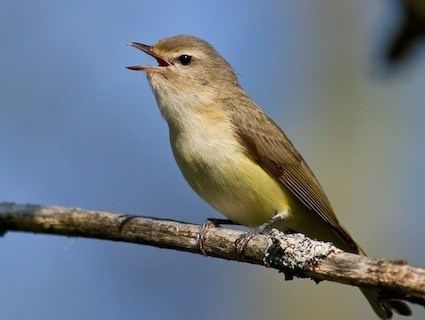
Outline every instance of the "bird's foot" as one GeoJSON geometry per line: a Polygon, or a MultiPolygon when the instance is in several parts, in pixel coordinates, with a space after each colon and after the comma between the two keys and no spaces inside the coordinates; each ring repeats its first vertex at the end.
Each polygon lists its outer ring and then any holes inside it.
{"type": "Polygon", "coordinates": [[[277,223],[282,221],[286,219],[288,215],[286,212],[281,212],[277,214],[271,219],[265,223],[253,229],[252,229],[238,237],[235,242],[236,247],[238,254],[244,254],[245,251],[248,244],[251,239],[257,235],[259,235],[263,234],[268,231],[277,223]]]}
{"type": "Polygon", "coordinates": [[[207,254],[204,247],[205,238],[207,233],[210,228],[215,227],[219,227],[224,224],[227,225],[236,225],[238,224],[228,219],[223,219],[209,218],[200,226],[199,231],[197,237],[197,243],[200,250],[204,256],[207,256],[207,254]]]}
{"type": "Polygon", "coordinates": [[[126,225],[132,220],[136,219],[142,216],[133,215],[129,215],[125,214],[126,215],[120,215],[119,218],[123,219],[118,227],[119,232],[121,233],[126,225]]]}

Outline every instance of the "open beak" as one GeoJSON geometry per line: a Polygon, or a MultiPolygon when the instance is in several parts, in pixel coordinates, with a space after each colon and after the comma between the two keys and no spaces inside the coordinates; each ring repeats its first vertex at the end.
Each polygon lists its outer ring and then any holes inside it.
{"type": "Polygon", "coordinates": [[[152,46],[136,42],[130,42],[128,45],[140,50],[153,57],[157,60],[158,64],[158,66],[127,66],[126,68],[130,70],[139,71],[143,71],[160,67],[166,67],[172,65],[172,63],[171,63],[165,59],[154,52],[152,50],[152,46]]]}

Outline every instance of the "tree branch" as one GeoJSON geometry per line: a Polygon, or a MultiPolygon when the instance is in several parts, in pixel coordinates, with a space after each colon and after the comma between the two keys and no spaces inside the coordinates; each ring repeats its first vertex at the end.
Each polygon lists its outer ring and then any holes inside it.
{"type": "MultiPolygon", "coordinates": [[[[239,255],[235,248],[235,241],[243,233],[239,231],[213,227],[208,229],[204,241],[205,254],[209,256],[261,265],[274,268],[285,273],[287,279],[293,276],[309,277],[315,280],[327,280],[355,286],[373,287],[379,289],[389,298],[399,298],[425,306],[425,269],[411,266],[405,262],[370,258],[343,252],[328,243],[312,240],[300,234],[287,235],[275,230],[268,236],[255,236],[248,244],[243,256],[239,255]]],[[[115,214],[107,212],[92,211],[80,209],[26,204],[0,203],[0,234],[9,231],[18,231],[102,239],[142,244],[201,254],[197,239],[200,226],[172,220],[115,214]]]]}

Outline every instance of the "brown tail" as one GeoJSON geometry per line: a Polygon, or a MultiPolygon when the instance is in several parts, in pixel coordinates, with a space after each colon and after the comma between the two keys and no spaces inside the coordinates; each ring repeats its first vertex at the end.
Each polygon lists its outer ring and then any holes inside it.
{"type": "Polygon", "coordinates": [[[362,293],[363,293],[373,309],[380,319],[390,319],[394,312],[401,315],[408,316],[412,314],[411,310],[407,304],[403,301],[399,300],[386,300],[381,298],[376,290],[371,289],[367,288],[361,288],[362,293]]]}
{"type": "MultiPolygon", "coordinates": [[[[376,314],[382,319],[388,319],[392,318],[394,312],[400,315],[407,316],[412,315],[411,309],[404,301],[400,300],[392,299],[388,300],[382,298],[376,290],[368,288],[361,288],[362,293],[363,293],[373,309],[376,314]]],[[[356,244],[357,248],[358,254],[365,256],[367,256],[363,250],[360,246],[356,244]]]]}
{"type": "MultiPolygon", "coordinates": [[[[362,292],[365,296],[368,301],[375,312],[381,319],[390,319],[394,312],[401,315],[408,316],[412,314],[411,310],[407,304],[403,301],[394,299],[385,299],[379,294],[377,290],[372,289],[368,288],[360,288],[362,292]]],[[[366,256],[364,251],[353,239],[343,226],[339,225],[336,231],[341,240],[343,240],[344,245],[340,247],[342,250],[361,255],[366,256]]]]}
{"type": "MultiPolygon", "coordinates": [[[[374,311],[379,317],[381,319],[390,319],[394,313],[406,316],[412,315],[412,313],[408,305],[402,300],[390,299],[385,299],[376,289],[368,288],[360,288],[360,289],[367,299],[374,311]]],[[[332,242],[337,247],[344,251],[365,256],[366,255],[362,248],[358,245],[347,231],[341,224],[331,225],[327,224],[332,228],[332,233],[327,230],[325,232],[319,233],[322,230],[327,228],[318,228],[315,230],[316,234],[312,233],[308,236],[314,238],[332,242]]]]}

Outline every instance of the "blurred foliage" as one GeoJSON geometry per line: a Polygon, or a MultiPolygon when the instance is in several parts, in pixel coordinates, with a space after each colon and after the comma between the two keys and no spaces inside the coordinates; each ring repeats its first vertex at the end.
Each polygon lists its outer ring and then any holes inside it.
{"type": "Polygon", "coordinates": [[[399,4],[398,8],[399,14],[397,25],[390,40],[386,54],[387,61],[391,64],[399,64],[404,62],[411,57],[414,51],[425,39],[425,0],[398,0],[399,4]]]}

